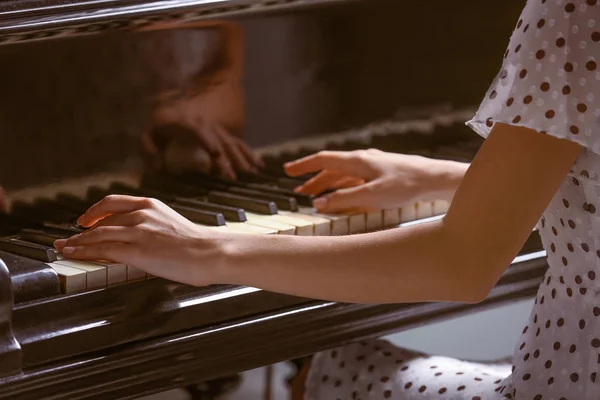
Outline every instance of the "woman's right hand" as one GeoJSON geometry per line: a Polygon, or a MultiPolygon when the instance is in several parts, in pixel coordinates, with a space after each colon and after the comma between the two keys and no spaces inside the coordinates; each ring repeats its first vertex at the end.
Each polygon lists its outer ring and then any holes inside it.
{"type": "Polygon", "coordinates": [[[451,200],[469,164],[450,161],[432,159],[420,156],[388,153],[373,149],[346,152],[324,151],[286,164],[285,169],[289,176],[299,176],[304,174],[320,172],[295,190],[300,193],[318,195],[330,189],[336,190],[314,200],[314,205],[320,212],[344,212],[398,208],[418,201],[451,200]]]}

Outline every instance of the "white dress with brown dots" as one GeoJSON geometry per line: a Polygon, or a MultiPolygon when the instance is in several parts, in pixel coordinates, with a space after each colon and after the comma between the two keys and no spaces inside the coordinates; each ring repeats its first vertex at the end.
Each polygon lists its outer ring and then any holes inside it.
{"type": "Polygon", "coordinates": [[[361,342],[316,355],[307,379],[306,400],[389,399],[444,399],[477,400],[500,399],[553,400],[600,400],[600,7],[595,0],[529,0],[517,23],[504,57],[503,66],[490,88],[475,117],[468,123],[479,135],[487,136],[495,122],[519,125],[579,143],[583,148],[570,173],[547,208],[538,226],[547,252],[550,268],[539,290],[529,321],[516,345],[511,364],[486,364],[466,362],[443,357],[433,357],[398,348],[384,341],[361,342]]]}

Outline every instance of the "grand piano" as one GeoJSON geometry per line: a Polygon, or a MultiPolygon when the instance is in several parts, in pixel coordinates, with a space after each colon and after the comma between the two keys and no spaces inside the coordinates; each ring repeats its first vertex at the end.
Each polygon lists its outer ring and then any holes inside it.
{"type": "Polygon", "coordinates": [[[442,216],[449,204],[421,202],[401,209],[349,215],[321,215],[311,208],[311,197],[295,195],[291,190],[298,182],[282,175],[281,163],[320,150],[359,150],[369,148],[469,161],[482,142],[464,126],[498,68],[511,28],[522,6],[497,0],[446,2],[308,0],[6,0],[0,3],[0,181],[10,194],[10,212],[0,214],[0,352],[0,399],[87,399],[130,398],[225,377],[253,368],[305,356],[346,342],[382,335],[534,296],[548,266],[536,231],[485,301],[478,304],[430,303],[383,305],[346,304],[281,295],[254,288],[227,286],[193,287],[152,277],[127,266],[108,263],[70,264],[50,249],[52,239],[78,231],[73,217],[108,192],[158,196],[195,222],[215,228],[263,234],[350,234],[411,224],[442,216]],[[191,140],[198,126],[177,126],[180,121],[193,117],[227,130],[229,137],[242,138],[266,163],[260,175],[239,175],[235,181],[219,179],[207,168],[205,148],[191,140]],[[160,155],[151,159],[140,144],[142,137],[156,138],[160,155]]]}

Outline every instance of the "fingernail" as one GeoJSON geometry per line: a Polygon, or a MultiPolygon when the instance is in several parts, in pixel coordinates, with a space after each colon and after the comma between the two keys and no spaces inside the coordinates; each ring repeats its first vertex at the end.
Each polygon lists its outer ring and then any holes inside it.
{"type": "Polygon", "coordinates": [[[82,223],[84,220],[85,215],[86,214],[82,215],[77,219],[77,223],[80,225],[82,225],[82,223]]]}
{"type": "Polygon", "coordinates": [[[62,251],[63,254],[71,254],[75,252],[75,248],[73,247],[64,247],[62,251]]]}
{"type": "Polygon", "coordinates": [[[299,186],[294,189],[294,192],[299,193],[304,189],[304,186],[302,185],[299,186]]]}
{"type": "Polygon", "coordinates": [[[313,200],[313,206],[318,209],[326,207],[327,203],[327,199],[322,197],[313,200]]]}
{"type": "Polygon", "coordinates": [[[64,247],[67,241],[67,239],[59,239],[54,242],[54,247],[56,248],[60,247],[64,247]]]}

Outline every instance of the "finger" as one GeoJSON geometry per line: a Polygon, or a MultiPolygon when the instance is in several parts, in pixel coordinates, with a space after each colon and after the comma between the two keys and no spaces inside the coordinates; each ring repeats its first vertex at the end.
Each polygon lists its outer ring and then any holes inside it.
{"type": "Polygon", "coordinates": [[[87,234],[98,228],[111,226],[132,227],[136,226],[148,221],[148,215],[142,209],[131,212],[119,213],[111,214],[99,220],[82,234],[87,234]]]}
{"type": "Polygon", "coordinates": [[[365,182],[363,179],[354,177],[345,177],[332,184],[331,188],[334,189],[339,189],[348,188],[364,184],[365,182]]]}
{"type": "Polygon", "coordinates": [[[218,173],[224,177],[232,180],[236,179],[236,174],[223,145],[223,139],[222,134],[214,125],[206,123],[202,123],[202,131],[200,133],[202,138],[211,138],[211,148],[208,149],[212,160],[217,169],[218,173]]]}
{"type": "Polygon", "coordinates": [[[154,200],[146,198],[121,195],[109,195],[92,206],[77,221],[79,225],[86,227],[92,226],[102,219],[112,214],[126,213],[130,213],[141,209],[153,207],[154,200]]]}
{"type": "Polygon", "coordinates": [[[235,140],[239,149],[244,155],[250,163],[252,165],[258,166],[260,167],[264,167],[265,165],[261,158],[253,151],[252,151],[244,141],[238,138],[235,138],[235,140]]]}
{"type": "Polygon", "coordinates": [[[237,176],[231,163],[225,152],[214,159],[214,164],[216,165],[218,173],[223,177],[232,180],[236,180],[237,176]]]}
{"type": "Polygon", "coordinates": [[[106,242],[113,242],[132,243],[138,235],[139,231],[135,228],[131,227],[117,226],[103,226],[84,233],[75,235],[67,239],[60,239],[54,242],[55,247],[58,251],[62,251],[66,247],[75,247],[84,246],[106,242]]]}
{"type": "Polygon", "coordinates": [[[305,174],[317,172],[323,170],[331,170],[340,172],[347,175],[367,178],[370,174],[368,166],[360,156],[361,152],[325,151],[320,152],[285,164],[284,167],[287,174],[291,176],[297,176],[305,174]]]}
{"type": "Polygon", "coordinates": [[[196,125],[198,127],[194,129],[195,134],[195,138],[198,140],[200,145],[210,154],[211,158],[216,158],[222,154],[223,150],[219,139],[216,133],[209,123],[201,121],[196,125]]]}
{"type": "Polygon", "coordinates": [[[307,181],[302,185],[296,188],[295,191],[299,193],[307,194],[316,195],[320,194],[328,189],[333,187],[332,185],[339,181],[345,177],[342,173],[336,171],[324,170],[319,173],[315,176],[307,181]]]}
{"type": "Polygon", "coordinates": [[[340,176],[340,174],[332,171],[322,171],[320,174],[306,182],[305,184],[295,189],[296,192],[315,196],[332,189],[338,189],[351,187],[364,184],[364,180],[359,178],[354,177],[340,176]],[[321,177],[323,173],[328,173],[328,174],[321,177]]]}
{"type": "Polygon", "coordinates": [[[64,247],[62,251],[65,258],[72,259],[95,261],[93,260],[101,260],[122,263],[133,264],[138,254],[134,245],[117,242],[106,242],[108,243],[103,243],[84,246],[64,247]]]}
{"type": "MultiPolygon", "coordinates": [[[[237,171],[241,171],[252,172],[256,170],[251,163],[240,149],[238,142],[234,140],[230,137],[228,133],[224,133],[222,139],[224,143],[224,148],[228,155],[231,162],[237,171]]],[[[218,128],[221,130],[223,128],[218,128]]]]}
{"type": "Polygon", "coordinates": [[[339,190],[332,193],[313,200],[313,206],[322,212],[340,212],[344,210],[361,209],[370,209],[369,204],[373,203],[374,194],[373,185],[367,184],[339,190]]]}

